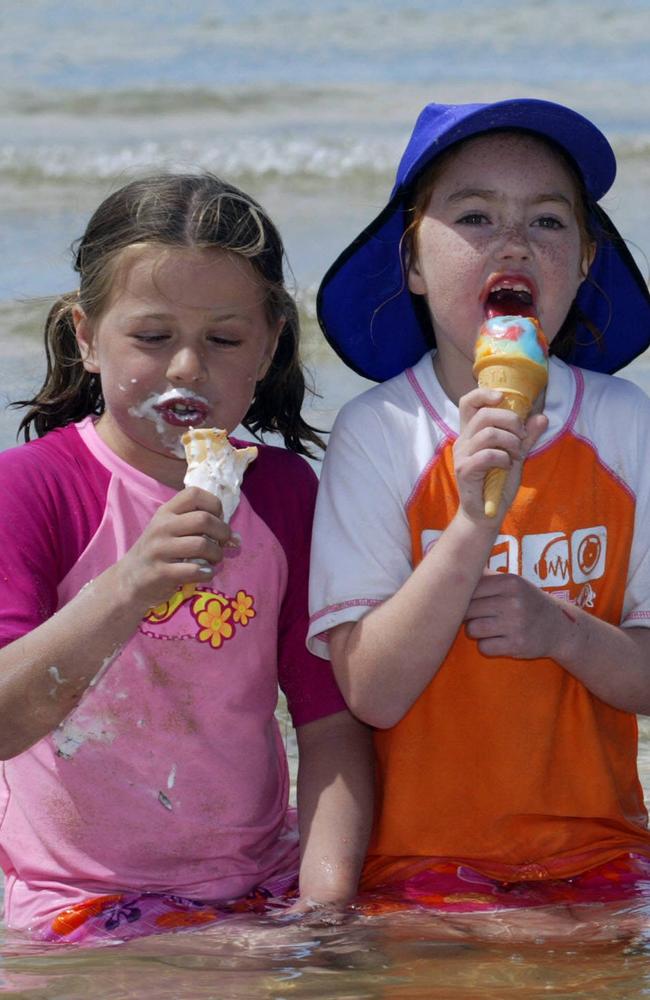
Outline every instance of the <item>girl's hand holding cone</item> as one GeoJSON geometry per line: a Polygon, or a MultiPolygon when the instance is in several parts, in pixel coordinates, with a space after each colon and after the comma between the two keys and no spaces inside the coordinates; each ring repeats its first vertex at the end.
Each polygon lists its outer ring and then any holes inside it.
{"type": "MultiPolygon", "coordinates": [[[[477,341],[475,352],[474,372],[480,387],[498,390],[503,394],[499,406],[517,413],[522,422],[526,420],[536,399],[546,386],[548,378],[548,343],[536,319],[522,316],[497,316],[489,319],[482,325],[477,341]]],[[[506,469],[496,468],[487,473],[484,484],[485,516],[495,517],[508,473],[506,469]]]]}

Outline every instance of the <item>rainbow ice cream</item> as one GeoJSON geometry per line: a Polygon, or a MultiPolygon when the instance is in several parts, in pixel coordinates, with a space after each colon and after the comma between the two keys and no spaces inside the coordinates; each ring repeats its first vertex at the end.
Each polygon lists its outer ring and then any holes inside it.
{"type": "Polygon", "coordinates": [[[197,486],[217,496],[221,501],[224,519],[227,524],[235,511],[239,502],[241,485],[246,468],[257,456],[259,450],[254,446],[238,449],[233,447],[228,440],[226,431],[214,428],[190,428],[181,438],[185,451],[188,468],[184,480],[184,486],[197,486]]]}
{"type": "MultiPolygon", "coordinates": [[[[479,386],[500,390],[503,394],[503,400],[499,405],[517,413],[522,420],[526,419],[536,398],[545,387],[548,379],[548,344],[536,318],[518,316],[495,316],[482,323],[475,347],[474,374],[477,378],[479,386]]],[[[485,515],[493,518],[496,514],[507,475],[507,470],[494,468],[486,476],[484,487],[485,515]]]]}

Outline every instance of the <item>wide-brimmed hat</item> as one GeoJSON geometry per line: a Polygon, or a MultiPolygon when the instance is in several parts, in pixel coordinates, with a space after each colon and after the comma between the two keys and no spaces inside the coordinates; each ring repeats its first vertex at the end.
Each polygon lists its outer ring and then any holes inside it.
{"type": "Polygon", "coordinates": [[[580,173],[593,206],[591,222],[599,244],[587,279],[582,284],[576,298],[580,313],[603,334],[597,344],[587,325],[578,323],[576,343],[566,360],[582,367],[612,373],[629,363],[650,345],[650,292],[624,241],[597,201],[611,188],[616,172],[615,156],[607,139],[588,119],[564,106],[538,99],[516,99],[487,104],[428,104],[419,116],[397,171],[395,186],[385,208],[342,253],[327,272],[321,284],[317,304],[319,321],[329,343],[351,369],[376,382],[392,377],[418,361],[432,343],[432,333],[408,286],[402,247],[414,182],[441,152],[459,141],[494,130],[519,129],[547,138],[563,149],[580,173]]]}

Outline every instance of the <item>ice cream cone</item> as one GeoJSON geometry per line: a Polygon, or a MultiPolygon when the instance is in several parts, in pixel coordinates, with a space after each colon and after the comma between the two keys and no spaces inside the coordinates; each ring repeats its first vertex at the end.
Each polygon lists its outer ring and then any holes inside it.
{"type": "Polygon", "coordinates": [[[239,503],[241,484],[246,469],[250,462],[256,458],[258,451],[256,445],[240,449],[231,446],[225,430],[214,428],[190,428],[181,438],[185,450],[188,469],[184,479],[184,486],[197,486],[204,489],[218,497],[222,503],[223,517],[227,524],[239,503]]]}
{"type": "MultiPolygon", "coordinates": [[[[498,317],[498,323],[490,320],[482,328],[477,345],[476,359],[473,370],[480,387],[494,389],[504,393],[499,405],[516,413],[522,421],[526,420],[537,397],[547,384],[548,374],[545,339],[536,321],[518,317],[498,317]],[[540,360],[533,360],[524,353],[523,344],[517,343],[516,329],[521,326],[522,330],[535,325],[535,334],[540,360]],[[500,332],[508,321],[514,333],[506,338],[499,332],[494,339],[490,339],[490,324],[497,326],[500,332]],[[539,352],[540,341],[543,348],[539,352]]],[[[494,468],[487,473],[484,484],[484,513],[489,517],[496,516],[508,473],[506,469],[494,468]]]]}

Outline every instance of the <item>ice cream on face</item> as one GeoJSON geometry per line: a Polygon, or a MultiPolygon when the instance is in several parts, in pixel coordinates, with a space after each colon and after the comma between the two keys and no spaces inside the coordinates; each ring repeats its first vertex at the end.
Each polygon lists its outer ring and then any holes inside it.
{"type": "MultiPolygon", "coordinates": [[[[515,411],[523,421],[528,417],[534,401],[547,384],[548,376],[548,342],[537,320],[533,317],[515,316],[495,316],[486,320],[481,326],[475,347],[474,373],[480,387],[500,390],[504,396],[499,406],[515,411]]],[[[508,471],[501,469],[492,469],[487,474],[484,485],[485,515],[492,517],[496,515],[508,471]]]]}
{"type": "MultiPolygon", "coordinates": [[[[140,403],[129,408],[128,414],[152,421],[164,447],[180,458],[184,458],[184,451],[178,435],[179,428],[195,423],[209,412],[209,404],[205,398],[187,388],[172,388],[163,393],[152,393],[140,403]]],[[[130,380],[137,383],[136,379],[130,380]]]]}
{"type": "Polygon", "coordinates": [[[239,503],[241,485],[246,468],[257,457],[258,451],[257,447],[251,446],[240,449],[233,447],[228,440],[226,431],[214,428],[190,428],[181,438],[188,466],[184,481],[184,486],[196,486],[208,491],[219,498],[222,504],[224,521],[228,524],[239,503]]]}

